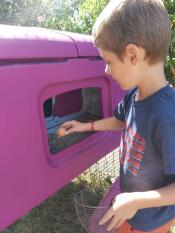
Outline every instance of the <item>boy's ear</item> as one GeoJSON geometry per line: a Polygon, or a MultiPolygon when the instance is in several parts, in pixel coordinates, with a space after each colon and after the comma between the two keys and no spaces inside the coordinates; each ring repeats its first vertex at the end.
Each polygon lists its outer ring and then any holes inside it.
{"type": "Polygon", "coordinates": [[[128,44],[125,48],[125,57],[130,61],[132,65],[136,65],[141,59],[143,55],[142,52],[144,52],[139,49],[142,49],[134,44],[128,44]]]}

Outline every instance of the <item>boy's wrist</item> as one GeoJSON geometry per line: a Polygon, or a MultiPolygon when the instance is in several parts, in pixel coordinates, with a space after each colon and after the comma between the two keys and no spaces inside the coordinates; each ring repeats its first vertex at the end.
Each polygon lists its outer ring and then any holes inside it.
{"type": "Polygon", "coordinates": [[[91,120],[90,123],[90,131],[93,131],[91,132],[95,131],[94,125],[94,121],[91,120]]]}
{"type": "Polygon", "coordinates": [[[84,123],[84,131],[91,131],[91,122],[86,122],[88,123],[84,123]]]}
{"type": "Polygon", "coordinates": [[[133,192],[134,196],[133,199],[134,197],[134,201],[136,206],[138,210],[141,209],[145,208],[142,206],[144,206],[143,201],[144,203],[144,198],[142,194],[145,192],[133,192]]]}
{"type": "Polygon", "coordinates": [[[91,131],[91,132],[95,131],[94,125],[94,121],[89,121],[91,122],[85,123],[85,128],[84,126],[85,129],[83,130],[87,131],[91,131]]]}
{"type": "Polygon", "coordinates": [[[153,190],[150,191],[140,192],[134,192],[134,200],[136,205],[138,209],[149,208],[158,206],[160,205],[157,205],[158,200],[160,199],[160,194],[153,190]]]}

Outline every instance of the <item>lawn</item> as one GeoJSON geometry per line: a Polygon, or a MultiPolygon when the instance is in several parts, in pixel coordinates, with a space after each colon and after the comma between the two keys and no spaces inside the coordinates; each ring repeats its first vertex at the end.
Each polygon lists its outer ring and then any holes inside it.
{"type": "MultiPolygon", "coordinates": [[[[73,200],[74,195],[81,190],[88,188],[89,191],[98,194],[99,190],[104,193],[108,188],[118,174],[118,164],[117,160],[118,156],[115,156],[118,154],[117,149],[86,171],[77,178],[72,181],[66,186],[55,194],[49,198],[39,206],[31,211],[24,217],[8,228],[2,233],[86,233],[86,231],[81,227],[79,223],[76,215],[75,206],[73,200]]],[[[169,233],[175,233],[175,226],[173,230],[173,227],[169,233]]]]}
{"type": "Polygon", "coordinates": [[[83,187],[83,185],[74,183],[76,182],[71,182],[65,187],[60,191],[41,204],[38,208],[33,209],[30,213],[21,219],[6,230],[2,233],[76,233],[86,233],[81,228],[81,226],[77,224],[76,215],[73,201],[73,197],[75,193],[83,187]]]}

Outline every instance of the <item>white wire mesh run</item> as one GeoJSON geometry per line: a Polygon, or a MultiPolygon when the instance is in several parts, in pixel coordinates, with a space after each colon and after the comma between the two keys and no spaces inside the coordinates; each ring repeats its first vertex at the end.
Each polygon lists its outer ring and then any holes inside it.
{"type": "Polygon", "coordinates": [[[98,225],[100,220],[111,206],[113,201],[115,197],[120,191],[119,179],[117,178],[119,173],[118,153],[119,152],[115,151],[106,156],[95,164],[85,172],[86,178],[88,181],[88,185],[82,190],[74,195],[74,200],[78,221],[87,233],[107,233],[107,226],[109,223],[105,224],[102,226],[98,225]]]}

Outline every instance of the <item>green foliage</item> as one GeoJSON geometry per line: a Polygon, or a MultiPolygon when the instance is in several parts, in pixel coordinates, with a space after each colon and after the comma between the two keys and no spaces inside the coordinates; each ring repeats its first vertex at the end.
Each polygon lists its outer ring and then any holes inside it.
{"type": "Polygon", "coordinates": [[[46,4],[41,0],[15,0],[17,1],[11,0],[1,0],[0,3],[0,23],[5,24],[17,25],[28,26],[40,26],[40,24],[38,21],[38,16],[43,15],[46,10],[46,4]]]}
{"type": "Polygon", "coordinates": [[[76,32],[90,34],[94,23],[97,17],[105,6],[110,0],[47,0],[0,0],[0,23],[5,24],[17,25],[26,26],[41,26],[58,30],[76,32]]]}
{"type": "Polygon", "coordinates": [[[82,4],[83,0],[65,0],[67,1],[61,0],[53,0],[49,2],[49,6],[48,10],[46,14],[46,20],[44,24],[44,26],[50,28],[63,31],[74,31],[74,26],[75,28],[74,21],[74,15],[78,14],[78,6],[82,4]]]}
{"type": "Polygon", "coordinates": [[[104,7],[109,1],[110,0],[77,0],[71,1],[73,0],[68,0],[66,1],[61,1],[60,0],[59,5],[57,1],[52,1],[50,7],[50,11],[47,18],[45,25],[47,27],[59,30],[63,30],[68,31],[89,34],[91,33],[92,27],[97,17],[100,13],[104,7]]]}
{"type": "Polygon", "coordinates": [[[77,32],[88,34],[91,34],[92,28],[96,20],[96,19],[103,9],[107,4],[110,1],[108,0],[85,0],[82,5],[79,6],[79,10],[77,15],[74,15],[73,23],[77,26],[73,28],[77,32]]]}
{"type": "Polygon", "coordinates": [[[25,8],[25,2],[19,1],[15,2],[8,0],[10,1],[5,0],[1,0],[0,3],[0,22],[2,23],[9,24],[13,24],[16,20],[17,16],[18,17],[20,10],[21,9],[25,8]]]}
{"type": "Polygon", "coordinates": [[[175,0],[164,0],[164,3],[170,17],[172,24],[172,30],[171,43],[169,51],[169,54],[166,59],[165,64],[165,71],[167,79],[174,87],[175,85],[175,0]]]}

